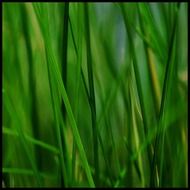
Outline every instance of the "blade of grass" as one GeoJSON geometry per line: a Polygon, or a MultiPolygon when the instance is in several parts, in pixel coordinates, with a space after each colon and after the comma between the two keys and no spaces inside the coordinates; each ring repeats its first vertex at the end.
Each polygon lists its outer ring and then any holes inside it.
{"type": "MultiPolygon", "coordinates": [[[[62,47],[63,49],[62,66],[62,76],[63,82],[66,90],[67,92],[67,56],[68,52],[67,54],[68,44],[68,32],[69,16],[69,2],[65,2],[64,5],[64,16],[63,33],[63,43],[62,47]]],[[[63,118],[65,118],[66,111],[64,105],[63,100],[62,103],[62,110],[63,118]]]]}
{"type": "MultiPolygon", "coordinates": [[[[133,149],[132,142],[134,145],[134,149],[138,149],[139,143],[139,135],[137,129],[136,123],[135,108],[135,95],[132,82],[132,68],[131,69],[128,73],[127,78],[127,86],[128,92],[126,95],[125,90],[125,84],[123,80],[122,86],[122,90],[126,112],[129,117],[128,121],[128,125],[131,131],[129,133],[131,137],[130,138],[136,138],[135,139],[135,140],[131,142],[130,147],[126,141],[127,139],[124,139],[125,143],[129,153],[129,155],[133,155],[132,147],[133,149]],[[132,135],[133,133],[134,135],[134,137],[132,135]]],[[[142,186],[144,186],[144,177],[142,173],[142,157],[139,157],[138,159],[134,161],[134,165],[140,180],[142,181],[142,186]]],[[[128,136],[128,142],[131,140],[128,136]]],[[[131,164],[132,159],[129,159],[129,160],[131,164]]],[[[130,172],[129,170],[128,172],[130,172]]]]}
{"type": "Polygon", "coordinates": [[[87,60],[88,78],[89,84],[90,102],[91,113],[92,125],[93,138],[94,156],[95,174],[95,180],[96,184],[99,184],[99,162],[98,143],[98,139],[96,123],[96,109],[95,100],[94,83],[92,67],[91,48],[90,35],[89,16],[88,9],[88,5],[86,2],[84,5],[84,13],[85,21],[84,19],[85,24],[86,40],[87,56],[87,60]]]}
{"type": "MultiPolygon", "coordinates": [[[[158,163],[158,162],[157,158],[160,150],[161,154],[161,163],[163,160],[163,153],[164,135],[164,127],[165,129],[164,119],[165,115],[164,114],[166,107],[166,101],[168,92],[169,84],[171,77],[173,68],[172,59],[172,55],[174,46],[175,36],[177,25],[177,21],[180,3],[176,9],[175,16],[175,22],[172,29],[171,34],[169,45],[167,61],[165,72],[164,83],[162,92],[161,105],[159,115],[158,125],[156,138],[154,151],[153,160],[152,165],[153,163],[152,170],[152,177],[151,184],[154,186],[159,186],[162,184],[156,184],[154,183],[155,173],[155,169],[158,163]]],[[[159,173],[160,180],[162,180],[161,177],[162,173],[159,173]]],[[[162,167],[161,164],[160,162],[160,167],[162,167]]],[[[161,168],[160,171],[158,172],[161,172],[161,168]]]]}
{"type": "MultiPolygon", "coordinates": [[[[80,77],[82,77],[82,79],[84,87],[87,97],[88,101],[89,99],[89,94],[87,86],[84,75],[84,73],[81,66],[82,56],[82,48],[83,50],[82,43],[82,26],[81,19],[79,15],[83,14],[82,13],[82,4],[79,3],[77,9],[78,20],[77,21],[78,26],[76,27],[78,28],[77,45],[76,44],[76,43],[73,30],[72,23],[70,17],[69,18],[69,23],[71,34],[72,40],[74,47],[75,52],[77,57],[77,76],[76,98],[77,96],[75,106],[76,121],[77,121],[78,115],[77,110],[78,106],[78,98],[80,86],[80,77]],[[79,50],[79,54],[78,52],[79,50]]],[[[74,142],[73,144],[72,161],[72,178],[74,181],[74,173],[76,157],[76,146],[74,142]]]]}
{"type": "MultiPolygon", "coordinates": [[[[72,39],[75,51],[77,57],[79,57],[78,50],[76,44],[75,38],[74,37],[72,24],[70,20],[69,18],[69,21],[70,27],[72,39]]],[[[80,70],[83,83],[88,100],[90,96],[88,91],[87,84],[85,78],[84,72],[83,71],[81,66],[80,69],[80,70]]],[[[79,6],[81,6],[80,4],[79,6]]],[[[82,14],[81,12],[80,14],[82,14]]]]}
{"type": "MultiPolygon", "coordinates": [[[[67,73],[68,65],[67,61],[68,53],[68,31],[69,13],[69,2],[65,2],[64,5],[64,15],[63,32],[63,42],[62,49],[63,47],[62,68],[62,75],[63,83],[65,87],[65,88],[67,92],[67,73]]],[[[65,155],[68,155],[66,154],[67,150],[66,146],[64,130],[63,129],[61,135],[61,139],[63,146],[63,153],[65,153],[65,155]]],[[[66,112],[63,100],[61,106],[63,118],[66,124],[66,112]]],[[[68,157],[64,155],[64,160],[66,164],[66,168],[69,164],[68,157]]],[[[67,168],[67,172],[69,169],[70,168],[67,168]]],[[[70,171],[67,175],[69,176],[70,171]]]]}
{"type": "MultiPolygon", "coordinates": [[[[151,84],[152,91],[154,100],[154,104],[156,108],[156,113],[158,116],[159,111],[160,101],[160,90],[158,81],[157,76],[157,75],[154,62],[154,56],[151,50],[145,42],[146,41],[142,41],[144,42],[144,46],[146,57],[147,62],[149,71],[149,73],[151,84]]],[[[140,14],[140,6],[138,3],[138,8],[140,24],[141,29],[143,34],[148,37],[146,33],[145,25],[144,24],[142,18],[140,14]]]]}
{"type": "MultiPolygon", "coordinates": [[[[138,149],[140,146],[140,142],[141,144],[140,139],[141,141],[139,131],[138,127],[137,118],[140,114],[139,115],[139,110],[138,110],[139,105],[137,105],[137,102],[135,97],[135,93],[134,93],[135,91],[133,86],[135,85],[131,85],[130,91],[130,95],[132,108],[131,107],[132,111],[132,118],[134,133],[135,142],[133,143],[137,146],[135,146],[135,150],[139,150],[138,149]]],[[[145,171],[143,169],[143,161],[144,163],[143,157],[144,156],[140,155],[137,160],[138,165],[139,169],[139,172],[140,176],[139,176],[142,183],[142,187],[145,187],[146,183],[145,185],[145,180],[146,176],[145,171]]],[[[134,74],[134,71],[133,72],[134,74]]],[[[142,116],[141,117],[142,119],[142,116]]]]}
{"type": "MultiPolygon", "coordinates": [[[[39,122],[37,105],[36,86],[35,73],[34,66],[35,66],[32,53],[32,47],[30,35],[30,26],[28,22],[27,22],[29,19],[27,11],[26,4],[23,4],[21,7],[22,25],[24,35],[25,39],[26,47],[28,58],[29,75],[28,77],[30,89],[30,93],[32,94],[31,99],[31,116],[32,128],[34,136],[36,139],[40,139],[39,122]]],[[[41,151],[37,148],[35,148],[35,156],[37,164],[38,169],[40,170],[42,165],[42,160],[41,151]]]]}
{"type": "MultiPolygon", "coordinates": [[[[77,56],[77,61],[76,78],[76,90],[75,94],[76,94],[75,108],[74,112],[76,116],[76,121],[78,124],[79,111],[78,106],[79,108],[79,94],[81,86],[80,84],[81,78],[81,74],[83,74],[83,72],[81,68],[82,59],[83,41],[82,31],[83,29],[82,24],[82,20],[80,16],[82,13],[82,4],[78,3],[77,6],[77,28],[78,32],[77,39],[77,47],[74,39],[74,35],[72,27],[72,25],[70,17],[69,16],[69,21],[71,32],[73,42],[75,51],[77,56]],[[79,54],[78,52],[79,50],[79,54]]],[[[75,174],[74,176],[75,171],[76,159],[76,145],[77,144],[73,143],[72,164],[72,177],[73,181],[75,178],[75,174]]],[[[83,76],[83,81],[84,79],[84,74],[83,76]]],[[[86,86],[85,88],[87,88],[86,86]]],[[[85,81],[84,82],[85,84],[85,81]]],[[[88,94],[87,95],[88,97],[88,94]]]]}
{"type": "Polygon", "coordinates": [[[64,134],[62,134],[62,131],[64,130],[61,129],[59,116],[58,111],[59,104],[57,98],[56,92],[57,92],[56,86],[54,85],[54,81],[55,79],[53,77],[52,72],[49,66],[51,63],[51,58],[48,56],[51,54],[49,54],[51,50],[46,46],[46,54],[48,70],[48,76],[50,85],[50,89],[52,102],[54,117],[55,118],[56,130],[58,140],[59,148],[61,154],[60,154],[61,174],[61,186],[66,186],[66,188],[68,184],[68,180],[66,172],[66,168],[65,157],[63,156],[66,151],[64,150],[62,142],[64,134]]]}

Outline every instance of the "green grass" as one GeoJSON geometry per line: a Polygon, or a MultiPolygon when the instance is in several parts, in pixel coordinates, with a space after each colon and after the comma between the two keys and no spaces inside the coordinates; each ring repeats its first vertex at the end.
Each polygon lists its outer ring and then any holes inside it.
{"type": "Polygon", "coordinates": [[[187,3],[73,3],[3,3],[3,86],[2,90],[3,102],[3,118],[2,129],[3,147],[2,184],[6,187],[188,187],[188,169],[187,156],[188,152],[187,93],[187,41],[188,37],[187,20],[187,3]]]}
{"type": "Polygon", "coordinates": [[[95,96],[94,87],[93,70],[92,66],[91,49],[91,45],[90,32],[89,21],[88,4],[84,4],[84,13],[85,21],[84,19],[85,27],[86,42],[87,56],[87,62],[88,74],[89,92],[89,101],[91,112],[92,125],[93,139],[94,159],[95,175],[95,179],[97,186],[99,183],[99,165],[98,146],[98,139],[96,123],[96,107],[95,96]]]}

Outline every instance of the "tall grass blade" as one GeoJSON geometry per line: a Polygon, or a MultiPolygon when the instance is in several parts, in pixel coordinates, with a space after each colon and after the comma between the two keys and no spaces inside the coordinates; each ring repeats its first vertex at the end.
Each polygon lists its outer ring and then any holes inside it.
{"type": "MultiPolygon", "coordinates": [[[[157,157],[158,157],[159,152],[161,152],[161,160],[158,162],[162,162],[163,147],[164,141],[164,128],[165,124],[164,117],[164,112],[166,108],[166,103],[169,85],[169,82],[171,79],[173,67],[172,56],[174,45],[176,31],[178,14],[179,10],[179,5],[176,9],[175,16],[175,22],[172,29],[171,34],[168,53],[167,62],[165,71],[164,84],[162,92],[161,105],[159,115],[158,127],[157,132],[154,151],[153,162],[152,175],[150,175],[154,178],[155,174],[155,170],[156,166],[158,163],[157,157]]],[[[152,185],[157,186],[155,187],[162,185],[160,184],[155,184],[153,178],[152,180],[152,185]]],[[[159,173],[160,180],[162,180],[161,177],[161,173],[159,173]]],[[[160,166],[160,168],[162,164],[159,164],[160,166]]],[[[160,170],[159,172],[161,172],[161,168],[160,170]]]]}
{"type": "Polygon", "coordinates": [[[90,102],[91,114],[92,122],[93,140],[94,152],[94,156],[95,174],[95,180],[98,185],[99,177],[99,162],[98,143],[98,139],[96,123],[96,108],[95,97],[93,76],[92,65],[91,51],[90,34],[89,17],[88,4],[85,3],[84,6],[85,27],[86,37],[86,42],[87,56],[87,60],[88,78],[89,84],[90,102]]]}
{"type": "MultiPolygon", "coordinates": [[[[68,34],[69,18],[69,2],[64,4],[64,16],[63,33],[63,42],[62,49],[63,47],[62,62],[62,74],[63,82],[65,86],[65,87],[67,91],[67,63],[68,65],[67,60],[68,55],[67,57],[68,52],[67,54],[68,44],[68,34]]],[[[62,101],[62,112],[64,119],[65,117],[66,112],[65,109],[64,104],[62,101]]]]}

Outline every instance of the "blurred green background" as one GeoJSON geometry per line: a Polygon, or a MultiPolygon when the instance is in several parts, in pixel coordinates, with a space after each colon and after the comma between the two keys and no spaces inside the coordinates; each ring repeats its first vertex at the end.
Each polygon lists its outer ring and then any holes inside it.
{"type": "Polygon", "coordinates": [[[3,182],[6,187],[86,187],[92,186],[103,187],[187,187],[188,166],[187,159],[188,150],[187,101],[187,58],[188,52],[187,3],[2,3],[3,9],[3,122],[2,128],[3,132],[3,182]],[[83,145],[84,151],[80,150],[83,145]]]}

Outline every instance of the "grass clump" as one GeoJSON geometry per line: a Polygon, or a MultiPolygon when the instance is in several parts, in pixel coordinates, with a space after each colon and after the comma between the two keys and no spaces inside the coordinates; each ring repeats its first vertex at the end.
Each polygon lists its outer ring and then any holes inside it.
{"type": "Polygon", "coordinates": [[[3,166],[2,170],[3,176],[2,183],[4,187],[187,187],[187,165],[187,130],[187,41],[188,37],[187,20],[187,3],[73,3],[3,3],[3,87],[2,91],[3,99],[3,166]]]}

